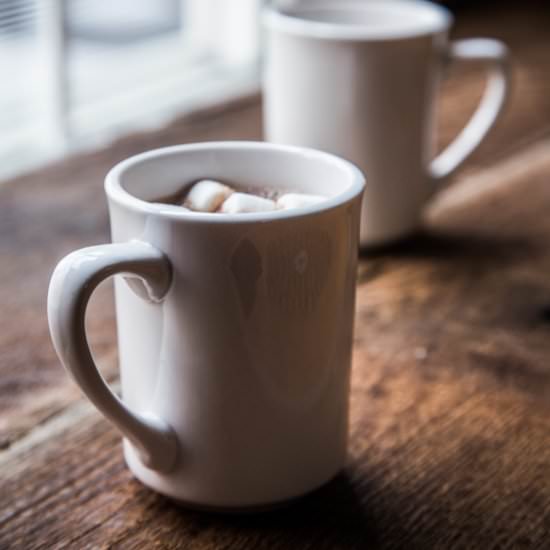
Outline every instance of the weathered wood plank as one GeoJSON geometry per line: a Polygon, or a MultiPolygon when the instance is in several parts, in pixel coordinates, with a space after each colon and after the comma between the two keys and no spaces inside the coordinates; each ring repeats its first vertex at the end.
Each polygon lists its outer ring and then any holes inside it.
{"type": "Polygon", "coordinates": [[[546,312],[550,302],[550,250],[547,245],[550,219],[543,215],[550,207],[550,143],[505,161],[467,183],[487,189],[478,196],[461,195],[457,187],[433,209],[431,223],[436,229],[402,246],[361,260],[352,396],[350,459],[347,471],[324,490],[286,510],[264,516],[228,518],[198,514],[181,509],[132,481],[122,462],[118,435],[87,406],[64,412],[68,419],[32,445],[18,444],[0,460],[0,484],[4,501],[0,509],[0,547],[39,548],[47,537],[49,547],[121,547],[202,548],[364,548],[370,543],[381,548],[474,548],[543,548],[550,535],[550,370],[550,323],[546,312]],[[501,186],[487,185],[509,171],[514,177],[501,186]],[[522,166],[526,157],[532,161],[522,171],[509,168],[516,163],[522,166]]]}

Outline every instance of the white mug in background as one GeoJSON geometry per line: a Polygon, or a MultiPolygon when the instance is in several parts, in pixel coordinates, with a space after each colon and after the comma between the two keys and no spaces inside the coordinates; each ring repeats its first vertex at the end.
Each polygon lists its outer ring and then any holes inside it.
{"type": "Polygon", "coordinates": [[[499,41],[479,38],[448,42],[448,32],[452,22],[452,15],[444,8],[421,0],[401,0],[284,2],[288,7],[266,7],[263,20],[267,31],[267,56],[264,80],[264,120],[267,141],[312,147],[341,155],[358,165],[367,176],[361,225],[361,245],[385,244],[405,236],[417,228],[424,205],[441,184],[477,147],[494,123],[504,104],[509,86],[506,46],[499,41]],[[457,60],[480,61],[488,65],[489,81],[477,111],[457,138],[434,160],[436,93],[442,72],[448,63],[457,60]]]}
{"type": "Polygon", "coordinates": [[[330,154],[295,147],[246,142],[226,142],[177,146],[144,153],[122,162],[110,171],[106,179],[113,243],[74,251],[59,263],[51,279],[48,300],[48,316],[53,343],[62,362],[91,401],[124,434],[124,453],[129,468],[144,484],[168,496],[195,506],[231,509],[270,505],[305,494],[330,480],[342,467],[346,456],[348,400],[360,210],[364,179],[357,167],[330,154]],[[271,188],[326,195],[327,199],[313,206],[291,210],[232,215],[188,212],[177,206],[148,202],[174,194],[183,186],[206,177],[259,189],[271,188]],[[96,285],[115,274],[116,313],[123,401],[111,392],[96,368],[87,343],[84,322],[86,305],[96,285]]]}

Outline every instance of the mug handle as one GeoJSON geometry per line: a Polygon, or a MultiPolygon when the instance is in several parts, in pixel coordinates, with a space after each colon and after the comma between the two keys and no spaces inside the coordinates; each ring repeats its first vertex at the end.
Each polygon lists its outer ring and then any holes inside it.
{"type": "Polygon", "coordinates": [[[510,87],[510,73],[508,59],[508,50],[505,44],[495,39],[476,38],[456,41],[451,43],[447,54],[450,61],[474,60],[485,62],[488,66],[489,75],[487,85],[483,96],[475,112],[467,124],[453,142],[431,162],[430,171],[433,180],[438,183],[451,175],[469,156],[480,144],[494,124],[504,106],[510,87]]]}
{"type": "Polygon", "coordinates": [[[128,282],[139,296],[152,302],[160,302],[170,287],[172,272],[170,263],[161,251],[147,243],[139,241],[94,246],[75,251],[62,259],[56,267],[51,279],[48,294],[48,319],[51,337],[56,351],[64,367],[72,376],[83,392],[105,417],[113,423],[135,446],[143,463],[148,467],[165,473],[174,466],[178,447],[177,438],[171,427],[162,419],[152,414],[133,411],[115,394],[111,391],[94,363],[85,333],[85,313],[88,302],[93,292],[100,282],[112,275],[119,273],[129,277],[128,282]]]}

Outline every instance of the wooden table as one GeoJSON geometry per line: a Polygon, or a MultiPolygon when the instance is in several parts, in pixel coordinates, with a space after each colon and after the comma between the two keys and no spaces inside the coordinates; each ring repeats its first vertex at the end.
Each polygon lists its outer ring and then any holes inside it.
{"type": "MultiPolygon", "coordinates": [[[[61,368],[50,345],[45,318],[47,280],[56,261],[73,248],[108,241],[108,219],[101,181],[108,168],[124,157],[152,147],[206,139],[260,138],[260,103],[256,97],[185,118],[157,132],[134,135],[96,153],[82,155],[6,183],[0,190],[0,548],[296,548],[481,548],[550,548],[550,77],[550,10],[541,3],[538,11],[492,4],[487,10],[469,10],[460,16],[456,36],[484,34],[505,38],[515,52],[515,91],[505,118],[449,189],[428,209],[425,232],[396,248],[362,257],[359,276],[351,406],[351,431],[348,466],[339,478],[315,494],[282,511],[256,516],[215,516],[183,510],[134,481],[123,463],[119,436],[83,398],[61,368]]],[[[441,144],[448,142],[469,114],[483,85],[476,68],[453,73],[444,88],[441,112],[441,144]]],[[[117,377],[114,316],[110,283],[94,296],[89,317],[90,340],[105,377],[115,385],[117,377]]]]}

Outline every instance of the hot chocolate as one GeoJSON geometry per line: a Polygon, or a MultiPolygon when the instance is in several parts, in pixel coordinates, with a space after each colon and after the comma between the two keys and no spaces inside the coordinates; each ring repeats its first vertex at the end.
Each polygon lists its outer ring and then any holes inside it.
{"type": "Polygon", "coordinates": [[[188,211],[227,214],[239,214],[291,209],[305,207],[321,202],[325,197],[321,195],[317,195],[297,193],[282,193],[276,189],[266,189],[258,190],[232,184],[228,185],[219,181],[204,179],[193,183],[174,196],[151,201],[157,203],[163,203],[180,206],[188,211]]]}

